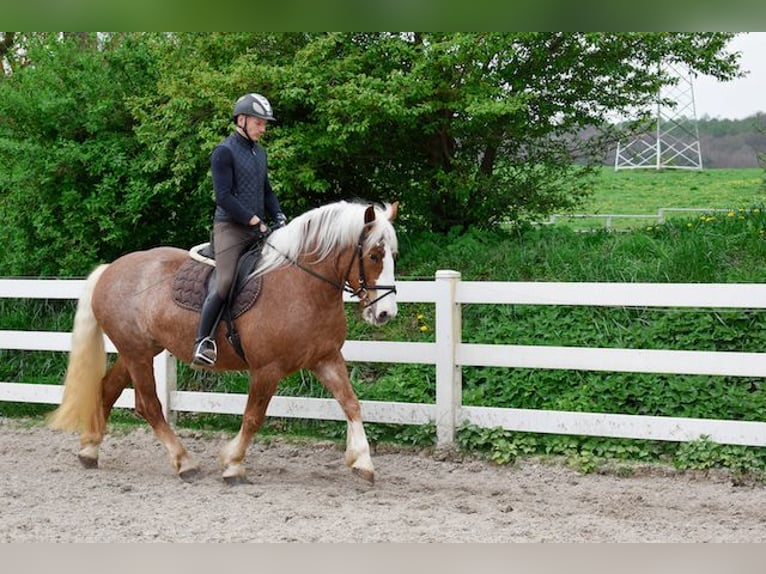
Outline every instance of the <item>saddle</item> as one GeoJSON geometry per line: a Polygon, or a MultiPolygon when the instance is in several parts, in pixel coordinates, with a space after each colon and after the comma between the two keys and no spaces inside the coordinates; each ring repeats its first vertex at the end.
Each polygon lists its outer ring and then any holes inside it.
{"type": "MultiPolygon", "coordinates": [[[[213,249],[210,243],[204,243],[190,249],[190,256],[179,268],[174,277],[171,292],[174,303],[182,308],[199,313],[210,289],[215,287],[215,265],[213,249]]],[[[261,292],[262,278],[249,276],[260,258],[262,242],[258,241],[247,249],[240,257],[231,291],[225,304],[222,316],[226,321],[228,329],[227,338],[239,355],[244,359],[244,354],[233,321],[254,306],[261,292]]]]}

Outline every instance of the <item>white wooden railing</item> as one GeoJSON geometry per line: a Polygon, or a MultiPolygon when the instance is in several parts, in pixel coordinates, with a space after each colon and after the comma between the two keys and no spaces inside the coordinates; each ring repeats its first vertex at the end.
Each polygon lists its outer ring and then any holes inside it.
{"type": "Polygon", "coordinates": [[[589,220],[603,220],[604,224],[604,229],[611,230],[615,228],[615,220],[623,221],[632,220],[637,224],[647,220],[660,225],[666,222],[668,214],[679,214],[686,215],[702,213],[702,214],[721,213],[735,213],[737,209],[703,208],[676,208],[662,207],[658,209],[656,214],[623,214],[585,213],[563,214],[551,214],[548,219],[543,222],[538,222],[537,225],[555,225],[558,221],[589,220]]]}
{"type": "MultiPolygon", "coordinates": [[[[457,427],[466,423],[524,432],[566,434],[676,441],[689,441],[706,434],[713,442],[766,447],[766,422],[755,422],[469,406],[462,405],[461,368],[471,366],[547,369],[766,377],[766,353],[586,348],[573,347],[471,344],[462,342],[461,304],[570,305],[633,307],[735,308],[766,309],[766,284],[627,284],[603,283],[463,282],[458,271],[438,271],[434,281],[398,281],[398,302],[435,304],[435,343],[373,341],[347,341],[342,351],[347,361],[433,364],[436,371],[436,399],[434,404],[370,401],[361,401],[366,422],[405,424],[436,423],[438,446],[453,444],[457,427]]],[[[176,389],[176,362],[166,351],[155,358],[158,393],[167,417],[176,412],[242,414],[246,398],[245,394],[180,391],[176,389]]],[[[81,280],[0,279],[0,298],[77,299],[85,281],[81,280]]],[[[345,420],[339,405],[332,399],[274,396],[267,416],[335,420],[345,420]]],[[[0,331],[0,349],[69,351],[70,333],[29,331],[0,331]]],[[[58,404],[62,398],[61,385],[0,382],[0,401],[58,404]]],[[[135,395],[127,388],[115,406],[133,408],[135,395]]],[[[109,341],[106,349],[114,351],[109,341]]]]}

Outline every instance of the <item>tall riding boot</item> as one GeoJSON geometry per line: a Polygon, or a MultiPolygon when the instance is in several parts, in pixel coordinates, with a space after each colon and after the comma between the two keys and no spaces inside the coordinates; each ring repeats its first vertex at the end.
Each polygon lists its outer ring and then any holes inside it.
{"type": "Polygon", "coordinates": [[[220,298],[216,292],[215,288],[211,288],[203,304],[200,314],[200,320],[195,341],[195,346],[192,359],[192,365],[207,367],[213,366],[217,359],[217,347],[214,335],[221,317],[223,309],[224,299],[220,298]]]}

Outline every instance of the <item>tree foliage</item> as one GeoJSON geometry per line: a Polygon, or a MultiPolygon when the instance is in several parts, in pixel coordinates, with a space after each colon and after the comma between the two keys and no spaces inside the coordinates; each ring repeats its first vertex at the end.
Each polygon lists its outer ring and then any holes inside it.
{"type": "Polygon", "coordinates": [[[660,60],[679,60],[702,72],[730,78],[735,69],[732,59],[721,54],[727,34],[595,34],[536,33],[430,34],[327,34],[309,43],[289,64],[273,71],[281,105],[296,123],[283,140],[290,153],[285,178],[302,173],[289,187],[344,196],[357,192],[368,197],[400,195],[417,224],[445,232],[454,226],[487,225],[501,219],[535,216],[578,203],[586,191],[580,176],[589,170],[571,166],[573,152],[594,162],[602,157],[604,140],[614,136],[607,116],[651,107],[660,84],[668,80],[656,66],[660,60]],[[589,125],[600,129],[599,135],[585,144],[574,135],[589,125]]]}
{"type": "Polygon", "coordinates": [[[27,39],[24,57],[34,63],[16,70],[0,84],[0,181],[0,215],[3,221],[1,236],[6,249],[1,263],[5,274],[35,274],[82,273],[98,261],[114,257],[138,244],[154,240],[143,225],[155,200],[137,160],[143,153],[132,132],[134,120],[125,103],[133,92],[150,89],[153,64],[140,43],[129,37],[122,38],[117,45],[98,48],[96,37],[89,46],[81,38],[38,35],[27,39]]]}
{"type": "Polygon", "coordinates": [[[577,204],[587,193],[588,170],[603,159],[605,141],[615,136],[609,114],[649,110],[660,84],[667,81],[656,64],[662,60],[683,61],[693,70],[727,80],[738,74],[737,55],[725,51],[730,34],[720,33],[192,33],[76,34],[2,33],[0,47],[4,75],[0,77],[0,213],[4,221],[1,236],[9,250],[0,259],[0,274],[83,274],[95,263],[131,250],[163,243],[187,246],[207,236],[213,204],[208,157],[213,147],[231,129],[230,114],[236,96],[259,90],[272,100],[278,120],[265,136],[272,179],[286,212],[291,215],[336,199],[403,200],[402,226],[440,231],[490,225],[499,220],[534,217],[577,204]],[[586,143],[576,136],[585,126],[597,129],[586,143]],[[572,154],[586,160],[573,166],[572,154]]]}

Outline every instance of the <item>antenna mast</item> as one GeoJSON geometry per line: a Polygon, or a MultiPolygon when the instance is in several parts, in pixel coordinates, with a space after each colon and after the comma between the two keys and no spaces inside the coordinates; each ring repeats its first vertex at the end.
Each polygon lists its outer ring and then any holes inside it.
{"type": "Polygon", "coordinates": [[[628,169],[682,169],[699,170],[703,169],[692,81],[688,68],[682,64],[665,64],[665,72],[678,81],[673,85],[664,86],[657,92],[656,115],[652,126],[644,132],[636,135],[628,144],[618,143],[615,159],[615,170],[628,169]],[[664,104],[664,100],[668,100],[673,106],[664,104]]]}

